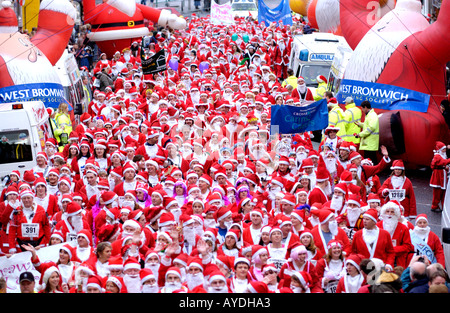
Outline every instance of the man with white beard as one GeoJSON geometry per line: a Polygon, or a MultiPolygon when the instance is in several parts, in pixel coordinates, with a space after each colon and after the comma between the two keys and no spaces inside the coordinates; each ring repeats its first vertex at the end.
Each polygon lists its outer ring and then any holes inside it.
{"type": "Polygon", "coordinates": [[[340,216],[342,219],[343,226],[341,226],[346,232],[350,240],[352,239],[355,232],[363,228],[363,218],[362,214],[360,198],[357,194],[351,194],[346,204],[345,211],[342,212],[340,216]]]}
{"type": "Polygon", "coordinates": [[[209,280],[209,285],[207,289],[208,294],[209,293],[229,293],[230,291],[227,285],[227,282],[225,277],[223,273],[219,271],[214,271],[216,272],[211,273],[209,280]]]}
{"type": "Polygon", "coordinates": [[[173,293],[174,291],[182,289],[184,292],[188,292],[188,288],[187,287],[182,285],[181,278],[181,272],[179,268],[175,266],[170,266],[172,267],[169,267],[165,275],[165,282],[163,287],[161,288],[160,293],[173,293]]]}
{"type": "Polygon", "coordinates": [[[143,270],[142,268],[139,274],[140,275],[141,291],[143,293],[157,293],[159,292],[159,288],[157,284],[157,279],[155,275],[151,269],[145,268],[143,270]]]}
{"type": "Polygon", "coordinates": [[[410,230],[411,241],[414,246],[414,251],[419,255],[425,255],[430,260],[431,264],[438,263],[445,267],[445,257],[441,241],[439,237],[432,231],[431,231],[428,223],[428,219],[426,214],[419,214],[416,219],[414,229],[410,230]]]}
{"type": "Polygon", "coordinates": [[[304,78],[300,76],[297,80],[297,88],[293,90],[291,96],[294,98],[299,98],[301,102],[306,101],[314,101],[313,95],[311,91],[306,85],[304,78]]]}
{"type": "Polygon", "coordinates": [[[155,250],[151,249],[150,248],[145,255],[144,262],[144,269],[148,269],[152,271],[153,275],[155,276],[156,284],[157,286],[159,270],[161,264],[160,255],[155,250]]]}
{"type": "Polygon", "coordinates": [[[308,152],[304,145],[305,144],[299,144],[296,149],[296,153],[297,167],[300,168],[301,168],[303,160],[307,158],[308,156],[308,152]]]}
{"type": "Polygon", "coordinates": [[[123,273],[123,279],[124,283],[126,286],[128,293],[141,293],[141,280],[140,276],[141,266],[138,260],[134,257],[130,257],[124,262],[123,273]]]}
{"type": "Polygon", "coordinates": [[[182,249],[184,253],[191,254],[192,251],[196,244],[196,241],[197,237],[195,233],[194,226],[194,219],[192,219],[190,215],[186,214],[182,214],[180,217],[180,224],[182,225],[183,231],[184,244],[182,248],[182,249]]]}
{"type": "Polygon", "coordinates": [[[409,252],[414,252],[414,247],[411,242],[411,238],[410,233],[408,227],[401,223],[399,223],[401,216],[401,212],[400,205],[397,201],[391,200],[382,206],[380,212],[380,220],[376,225],[381,229],[387,230],[390,234],[395,251],[395,264],[402,267],[406,268],[408,265],[407,261],[409,252]]]}
{"type": "Polygon", "coordinates": [[[81,206],[75,202],[70,202],[67,206],[65,213],[60,221],[56,224],[55,229],[61,231],[65,242],[69,242],[73,240],[77,240],[78,233],[83,229],[90,229],[88,223],[83,219],[81,206]]]}
{"type": "Polygon", "coordinates": [[[324,154],[324,159],[323,157],[327,170],[328,170],[333,181],[335,181],[340,175],[344,170],[344,168],[338,162],[336,155],[333,151],[330,150],[324,154]]]}
{"type": "Polygon", "coordinates": [[[200,92],[198,88],[199,87],[192,87],[190,91],[190,97],[193,104],[199,104],[200,100],[200,92]]]}
{"type": "Polygon", "coordinates": [[[337,183],[334,188],[332,197],[329,206],[332,210],[334,210],[337,215],[342,214],[346,211],[345,210],[347,199],[348,190],[347,189],[347,185],[344,183],[337,183]]]}
{"type": "Polygon", "coordinates": [[[187,286],[190,291],[192,291],[197,287],[203,288],[204,283],[204,279],[202,259],[199,257],[193,257],[188,264],[188,271],[186,276],[186,280],[187,286]]]}

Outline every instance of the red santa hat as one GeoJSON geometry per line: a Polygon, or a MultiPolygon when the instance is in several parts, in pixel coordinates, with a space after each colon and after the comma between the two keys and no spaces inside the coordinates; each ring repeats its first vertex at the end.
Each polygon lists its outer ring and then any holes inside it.
{"type": "Polygon", "coordinates": [[[181,279],[181,272],[179,268],[175,266],[170,266],[165,275],[166,280],[169,274],[173,274],[177,276],[181,279]]]}
{"type": "Polygon", "coordinates": [[[403,161],[399,159],[400,160],[394,160],[392,165],[390,169],[393,170],[398,169],[405,170],[405,167],[403,161]]]}
{"type": "Polygon", "coordinates": [[[270,293],[268,286],[265,282],[259,281],[251,281],[247,286],[248,291],[251,293],[270,293]]]}
{"type": "Polygon", "coordinates": [[[363,217],[366,217],[371,218],[376,224],[378,221],[378,211],[376,209],[372,208],[370,209],[368,209],[363,215],[363,217]]]}
{"type": "Polygon", "coordinates": [[[319,214],[318,212],[319,222],[322,224],[326,223],[331,218],[335,216],[335,213],[329,209],[327,208],[322,208],[324,209],[320,209],[319,214]]]}
{"type": "Polygon", "coordinates": [[[302,271],[294,271],[291,276],[295,276],[300,282],[304,288],[309,289],[310,285],[311,287],[312,280],[311,276],[308,272],[302,271]]]}
{"type": "Polygon", "coordinates": [[[136,269],[141,270],[141,266],[137,258],[133,257],[129,257],[124,263],[123,270],[124,272],[129,269],[136,269]]]}
{"type": "Polygon", "coordinates": [[[103,294],[104,290],[102,287],[102,277],[98,275],[93,275],[89,276],[86,287],[89,288],[89,287],[94,288],[98,288],[96,289],[100,290],[103,294]]]}
{"type": "Polygon", "coordinates": [[[424,221],[428,222],[428,219],[426,214],[424,213],[422,214],[417,215],[416,220],[415,218],[415,223],[417,226],[417,222],[420,220],[426,220],[424,221]]]}
{"type": "Polygon", "coordinates": [[[367,203],[377,202],[377,203],[381,204],[381,201],[378,195],[374,193],[370,193],[368,196],[367,201],[367,203]]]}
{"type": "Polygon", "coordinates": [[[65,212],[67,217],[75,216],[76,215],[82,212],[82,208],[81,207],[78,203],[74,202],[70,202],[67,206],[66,212],[65,212]]]}
{"type": "Polygon", "coordinates": [[[296,204],[296,199],[295,195],[294,195],[290,193],[285,193],[283,198],[281,199],[281,203],[283,203],[290,204],[295,206],[296,204]]]}
{"type": "Polygon", "coordinates": [[[352,264],[354,266],[360,271],[360,264],[361,262],[364,258],[365,257],[359,254],[353,253],[346,258],[345,262],[348,263],[352,264]]]}
{"type": "Polygon", "coordinates": [[[143,284],[147,281],[151,279],[156,279],[156,277],[152,271],[151,269],[145,268],[140,270],[140,276],[141,284],[143,284]]]}

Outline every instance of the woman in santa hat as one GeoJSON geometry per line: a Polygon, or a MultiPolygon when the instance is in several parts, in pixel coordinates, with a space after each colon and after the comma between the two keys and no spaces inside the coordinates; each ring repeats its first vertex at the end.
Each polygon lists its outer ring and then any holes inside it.
{"type": "Polygon", "coordinates": [[[68,288],[63,292],[61,275],[56,264],[56,263],[49,261],[46,262],[39,265],[39,269],[41,276],[39,283],[39,293],[59,293],[68,292],[68,288]]]}
{"type": "Polygon", "coordinates": [[[262,268],[267,262],[270,256],[267,247],[265,247],[258,245],[252,245],[252,256],[250,270],[249,268],[249,273],[252,278],[252,280],[261,281],[262,281],[263,277],[262,272],[262,268]]]}
{"type": "Polygon", "coordinates": [[[316,272],[321,283],[322,288],[325,293],[336,293],[336,288],[340,279],[345,273],[344,254],[343,255],[342,244],[337,240],[331,240],[328,244],[328,251],[326,255],[321,259],[317,263],[316,268],[316,272]]]}
{"type": "MultiPolygon", "coordinates": [[[[431,264],[438,263],[445,267],[445,256],[440,238],[431,230],[428,222],[428,218],[426,214],[419,214],[416,219],[414,229],[410,231],[411,241],[414,246],[414,251],[416,251],[416,254],[425,255],[431,264]]],[[[408,265],[414,254],[410,254],[409,253],[407,263],[408,265]]]]}
{"type": "Polygon", "coordinates": [[[307,272],[311,277],[311,292],[316,293],[323,293],[323,289],[321,287],[320,282],[317,276],[315,267],[312,262],[307,259],[308,255],[307,251],[305,246],[299,243],[295,243],[288,247],[288,258],[286,263],[281,267],[279,275],[280,277],[280,287],[289,287],[291,284],[291,275],[296,272],[301,271],[307,272]]]}
{"type": "Polygon", "coordinates": [[[240,255],[238,246],[238,242],[240,237],[239,232],[238,230],[230,229],[227,233],[225,237],[225,241],[217,247],[217,256],[224,255],[231,256],[236,258],[240,255]]]}
{"type": "Polygon", "coordinates": [[[299,236],[300,242],[302,244],[306,247],[307,253],[307,258],[315,267],[319,260],[323,258],[324,253],[319,249],[316,246],[314,242],[314,238],[310,231],[305,229],[305,230],[301,232],[299,236]]]}
{"type": "Polygon", "coordinates": [[[405,174],[405,167],[402,160],[395,160],[391,167],[392,172],[390,176],[384,182],[378,191],[378,194],[382,200],[382,204],[389,202],[389,190],[395,190],[404,191],[404,199],[399,202],[404,208],[404,217],[410,220],[415,219],[417,214],[415,193],[413,187],[412,183],[409,178],[405,174]]]}

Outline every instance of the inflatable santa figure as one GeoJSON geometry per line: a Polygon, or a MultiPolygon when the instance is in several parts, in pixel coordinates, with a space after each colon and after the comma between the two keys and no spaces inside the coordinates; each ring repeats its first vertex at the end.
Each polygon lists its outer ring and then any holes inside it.
{"type": "Polygon", "coordinates": [[[91,24],[91,31],[87,36],[91,41],[95,41],[102,52],[106,53],[110,59],[116,51],[121,51],[125,48],[130,46],[133,41],[137,41],[150,33],[149,28],[144,24],[146,20],[163,27],[167,26],[173,29],[184,29],[186,26],[186,20],[173,14],[168,10],[160,10],[137,3],[133,0],[108,0],[96,6],[95,0],[83,0],[84,18],[85,23],[91,24]]]}
{"type": "Polygon", "coordinates": [[[66,47],[72,32],[76,15],[76,11],[73,5],[67,0],[42,0],[40,6],[38,22],[36,34],[30,39],[28,35],[18,32],[18,21],[10,1],[3,1],[0,13],[0,41],[7,44],[0,44],[0,88],[23,84],[40,83],[61,83],[58,75],[53,67],[62,55],[66,47]]]}

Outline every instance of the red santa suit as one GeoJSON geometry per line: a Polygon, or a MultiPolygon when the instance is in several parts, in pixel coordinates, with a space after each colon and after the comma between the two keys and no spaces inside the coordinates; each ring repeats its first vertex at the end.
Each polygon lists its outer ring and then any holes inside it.
{"type": "MultiPolygon", "coordinates": [[[[316,225],[315,225],[311,231],[311,233],[314,239],[314,242],[317,248],[321,250],[324,254],[326,254],[328,250],[327,245],[328,247],[328,243],[327,243],[322,230],[320,226],[320,224],[316,225]]],[[[350,253],[351,248],[351,244],[348,237],[346,233],[343,229],[339,228],[338,227],[338,231],[337,235],[332,235],[332,240],[337,240],[342,242],[343,246],[342,250],[348,254],[350,253]]]]}
{"type": "MultiPolygon", "coordinates": [[[[408,227],[403,224],[399,222],[396,227],[394,231],[391,235],[392,240],[392,244],[394,248],[395,254],[395,263],[397,266],[401,266],[405,268],[408,267],[407,261],[409,253],[414,251],[414,247],[411,242],[411,239],[408,227]]],[[[376,224],[380,229],[384,229],[383,226],[383,221],[381,221],[376,224]]]]}
{"type": "Polygon", "coordinates": [[[404,211],[403,215],[408,218],[415,218],[417,214],[416,205],[416,200],[414,191],[413,186],[411,182],[407,177],[401,176],[392,176],[387,178],[379,189],[378,194],[383,203],[389,202],[389,189],[403,189],[405,194],[405,198],[399,203],[404,207],[404,211]]]}
{"type": "MultiPolygon", "coordinates": [[[[382,260],[385,264],[390,266],[393,270],[394,266],[396,253],[389,232],[376,226],[371,231],[364,228],[356,232],[352,241],[352,253],[361,254],[365,258],[377,258],[382,260]]],[[[363,215],[372,219],[373,221],[378,222],[378,212],[374,209],[369,209],[363,215]]]]}
{"type": "Polygon", "coordinates": [[[47,214],[50,220],[58,211],[59,213],[58,199],[55,195],[51,194],[46,194],[46,196],[42,198],[40,198],[36,196],[34,200],[36,204],[41,205],[47,213],[47,214]]]}
{"type": "Polygon", "coordinates": [[[432,170],[432,174],[431,176],[429,185],[433,188],[433,193],[432,204],[431,209],[434,210],[438,209],[440,204],[442,207],[447,181],[447,173],[446,166],[450,164],[450,160],[442,150],[447,146],[441,142],[436,142],[436,149],[430,166],[432,170]]]}

